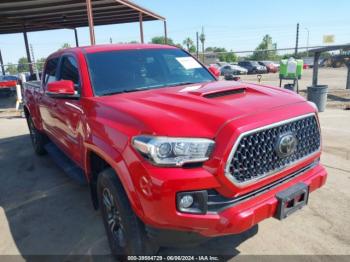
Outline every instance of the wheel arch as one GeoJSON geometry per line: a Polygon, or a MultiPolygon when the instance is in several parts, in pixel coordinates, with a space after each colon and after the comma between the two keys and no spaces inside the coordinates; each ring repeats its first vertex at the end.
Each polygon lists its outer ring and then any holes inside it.
{"type": "Polygon", "coordinates": [[[111,168],[114,172],[117,178],[121,183],[127,196],[132,208],[137,215],[141,218],[144,216],[144,213],[131,178],[129,172],[125,173],[127,170],[126,165],[121,157],[122,156],[118,152],[117,161],[113,160],[110,156],[104,153],[97,149],[89,148],[86,153],[86,166],[87,176],[89,183],[90,191],[93,205],[95,209],[98,209],[99,207],[97,196],[97,182],[98,176],[104,169],[111,168]]]}
{"type": "Polygon", "coordinates": [[[23,109],[26,119],[27,118],[30,116],[30,112],[27,106],[25,105],[24,104],[23,109]]]}

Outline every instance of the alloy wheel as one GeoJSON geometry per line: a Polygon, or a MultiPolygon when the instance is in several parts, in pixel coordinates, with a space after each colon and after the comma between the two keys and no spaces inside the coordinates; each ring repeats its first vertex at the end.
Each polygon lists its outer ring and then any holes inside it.
{"type": "Polygon", "coordinates": [[[120,247],[125,247],[126,245],[126,241],[124,229],[120,213],[117,208],[115,204],[115,201],[113,196],[108,188],[104,188],[103,190],[102,197],[102,202],[104,207],[104,211],[108,226],[108,228],[114,239],[120,247]]]}

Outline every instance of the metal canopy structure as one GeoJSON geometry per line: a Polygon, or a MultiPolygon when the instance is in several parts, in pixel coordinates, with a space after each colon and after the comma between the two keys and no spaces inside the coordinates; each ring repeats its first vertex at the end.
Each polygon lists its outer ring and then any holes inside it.
{"type": "Polygon", "coordinates": [[[309,52],[314,53],[320,53],[325,52],[338,50],[342,50],[346,51],[350,50],[350,44],[345,44],[341,45],[333,45],[321,47],[313,49],[310,49],[309,52]]]}
{"type": "MultiPolygon", "coordinates": [[[[319,61],[321,53],[326,52],[339,50],[348,51],[350,50],[350,44],[345,44],[343,45],[334,45],[317,48],[309,50],[310,53],[314,53],[313,75],[312,84],[313,86],[317,86],[318,82],[318,77],[319,61]]],[[[350,62],[349,62],[346,64],[348,68],[347,82],[346,85],[346,89],[350,89],[350,62]]]]}
{"type": "Polygon", "coordinates": [[[164,23],[164,28],[165,44],[167,41],[166,19],[158,14],[126,0],[2,0],[0,3],[0,34],[23,33],[26,47],[28,61],[31,63],[29,48],[27,37],[27,32],[39,31],[57,29],[73,29],[77,47],[78,45],[78,38],[76,28],[89,26],[91,46],[95,44],[94,25],[101,25],[118,24],[136,22],[140,22],[140,42],[144,43],[143,28],[143,21],[150,21],[159,20],[164,23]]]}

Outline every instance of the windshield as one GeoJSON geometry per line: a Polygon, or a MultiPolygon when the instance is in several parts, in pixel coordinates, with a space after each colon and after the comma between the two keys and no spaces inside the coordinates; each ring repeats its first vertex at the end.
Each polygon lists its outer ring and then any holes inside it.
{"type": "Polygon", "coordinates": [[[101,96],[118,93],[129,92],[172,86],[196,83],[209,82],[217,80],[205,69],[196,60],[180,49],[144,49],[142,50],[129,50],[106,52],[91,53],[86,55],[89,67],[90,75],[95,95],[101,96]]]}

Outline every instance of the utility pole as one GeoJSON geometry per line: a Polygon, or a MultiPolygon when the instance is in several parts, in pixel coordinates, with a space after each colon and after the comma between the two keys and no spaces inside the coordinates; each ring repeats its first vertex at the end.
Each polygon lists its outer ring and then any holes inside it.
{"type": "Polygon", "coordinates": [[[39,81],[40,81],[40,78],[39,73],[35,59],[33,48],[34,47],[30,44],[31,59],[33,64],[33,69],[35,70],[36,76],[36,80],[39,81]]]}
{"type": "Polygon", "coordinates": [[[196,32],[196,56],[198,60],[199,58],[199,34],[200,33],[196,32]]]}
{"type": "Polygon", "coordinates": [[[2,74],[5,75],[5,70],[2,56],[1,49],[0,51],[0,62],[1,66],[2,74]]]}
{"type": "Polygon", "coordinates": [[[297,56],[298,52],[298,48],[299,38],[299,23],[297,23],[296,38],[295,52],[295,56],[297,56]]]}
{"type": "Polygon", "coordinates": [[[206,38],[205,40],[204,27],[202,27],[202,32],[200,36],[200,40],[202,45],[202,57],[203,55],[202,59],[203,65],[205,62],[205,55],[204,53],[205,49],[204,45],[206,38]]]}

